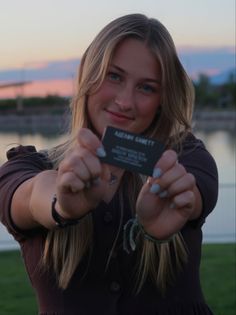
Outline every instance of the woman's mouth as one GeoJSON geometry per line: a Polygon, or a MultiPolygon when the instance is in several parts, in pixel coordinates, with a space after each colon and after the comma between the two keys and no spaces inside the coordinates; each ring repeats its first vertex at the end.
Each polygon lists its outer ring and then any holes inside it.
{"type": "Polygon", "coordinates": [[[106,111],[110,118],[111,119],[114,121],[120,122],[124,121],[122,122],[129,120],[127,121],[134,120],[134,118],[123,114],[119,112],[115,112],[108,110],[106,110],[106,111]]]}

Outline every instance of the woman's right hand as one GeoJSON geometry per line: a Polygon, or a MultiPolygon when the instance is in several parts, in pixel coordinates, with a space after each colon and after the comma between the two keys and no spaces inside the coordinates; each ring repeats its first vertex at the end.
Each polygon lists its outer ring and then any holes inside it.
{"type": "Polygon", "coordinates": [[[56,181],[56,189],[57,199],[56,210],[65,218],[78,218],[84,215],[97,206],[104,196],[110,176],[109,170],[107,166],[101,163],[98,157],[98,150],[102,151],[102,144],[98,137],[88,129],[83,128],[78,131],[77,140],[74,146],[66,155],[64,159],[60,164],[58,169],[58,173],[56,181]]]}
{"type": "MultiPolygon", "coordinates": [[[[97,155],[97,149],[102,147],[99,138],[87,129],[81,129],[78,133],[75,145],[66,155],[63,161],[60,163],[58,171],[54,170],[48,170],[40,171],[34,176],[23,182],[15,191],[12,198],[11,207],[11,217],[16,226],[23,230],[34,228],[38,226],[43,226],[49,229],[55,228],[55,223],[51,211],[53,194],[57,194],[57,201],[55,207],[58,213],[65,218],[79,218],[87,213],[98,205],[105,195],[106,189],[109,186],[110,172],[107,165],[101,163],[97,155]]],[[[33,172],[39,169],[28,164],[27,159],[24,165],[33,172]]]]}

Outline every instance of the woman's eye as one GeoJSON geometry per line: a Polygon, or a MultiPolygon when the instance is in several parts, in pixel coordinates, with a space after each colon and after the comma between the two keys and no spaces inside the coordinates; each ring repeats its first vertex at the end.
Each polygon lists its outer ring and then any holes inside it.
{"type": "Polygon", "coordinates": [[[121,76],[118,74],[114,72],[109,72],[107,75],[109,79],[109,80],[117,82],[120,82],[121,80],[121,76]]]}
{"type": "Polygon", "coordinates": [[[156,90],[154,87],[148,84],[143,84],[139,86],[138,89],[143,92],[148,93],[154,93],[156,90]]]}

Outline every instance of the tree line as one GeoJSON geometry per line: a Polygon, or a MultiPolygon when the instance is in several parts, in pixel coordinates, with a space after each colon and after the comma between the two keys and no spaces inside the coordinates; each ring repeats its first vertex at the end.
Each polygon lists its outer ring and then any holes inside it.
{"type": "Polygon", "coordinates": [[[226,82],[220,85],[212,84],[210,78],[204,74],[200,74],[197,82],[194,82],[195,92],[195,100],[196,108],[201,109],[207,108],[218,109],[236,109],[236,78],[235,73],[231,72],[226,82]]]}
{"type": "MultiPolygon", "coordinates": [[[[200,74],[198,80],[194,82],[195,94],[195,109],[210,109],[214,110],[225,109],[236,109],[236,78],[235,73],[231,73],[225,83],[217,85],[212,83],[209,77],[204,74],[200,74]]],[[[3,114],[15,113],[15,112],[31,114],[32,113],[42,113],[46,112],[52,114],[58,114],[63,113],[67,109],[70,102],[70,97],[63,97],[56,95],[49,95],[45,97],[34,97],[24,98],[20,96],[14,99],[0,99],[0,113],[3,114]]]]}

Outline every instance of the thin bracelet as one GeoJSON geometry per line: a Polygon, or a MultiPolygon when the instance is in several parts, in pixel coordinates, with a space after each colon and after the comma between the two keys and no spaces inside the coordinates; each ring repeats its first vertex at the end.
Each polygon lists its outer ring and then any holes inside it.
{"type": "Polygon", "coordinates": [[[78,224],[82,217],[78,219],[66,219],[61,216],[57,211],[55,207],[55,205],[57,201],[57,197],[58,196],[54,195],[52,200],[51,209],[51,213],[53,218],[56,223],[57,226],[61,228],[65,228],[65,227],[78,224]]]}
{"type": "Polygon", "coordinates": [[[139,231],[141,231],[145,239],[146,239],[156,244],[161,244],[170,242],[173,238],[174,238],[175,234],[170,237],[171,238],[165,239],[158,239],[152,236],[145,231],[143,227],[140,223],[138,219],[137,214],[136,217],[129,220],[128,221],[124,226],[123,233],[123,246],[124,250],[128,253],[130,253],[130,250],[135,251],[136,247],[136,238],[139,231]]]}
{"type": "Polygon", "coordinates": [[[157,238],[152,236],[145,231],[143,226],[142,226],[139,221],[139,226],[144,236],[144,238],[157,244],[161,244],[170,242],[174,237],[176,235],[174,234],[170,237],[166,239],[157,239],[157,238]]]}

